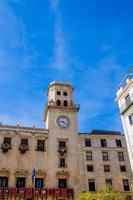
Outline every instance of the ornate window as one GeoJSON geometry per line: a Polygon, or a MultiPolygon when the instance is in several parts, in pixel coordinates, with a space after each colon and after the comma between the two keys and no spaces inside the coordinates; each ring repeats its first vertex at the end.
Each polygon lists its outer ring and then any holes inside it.
{"type": "Polygon", "coordinates": [[[8,187],[8,177],[0,177],[0,187],[8,187]]]}
{"type": "Polygon", "coordinates": [[[60,106],[61,105],[61,101],[58,99],[56,103],[57,106],[60,106]]]}
{"type": "Polygon", "coordinates": [[[36,178],[35,181],[35,188],[43,188],[44,186],[44,179],[42,178],[36,178]]]}
{"type": "Polygon", "coordinates": [[[45,141],[43,140],[38,140],[37,143],[37,151],[45,151],[45,141]]]}
{"type": "Polygon", "coordinates": [[[67,188],[67,179],[58,179],[58,187],[61,188],[67,188]]]}
{"type": "Polygon", "coordinates": [[[63,104],[66,108],[68,105],[68,104],[67,100],[66,101],[65,99],[63,104]]]}
{"type": "Polygon", "coordinates": [[[26,178],[24,177],[17,177],[16,182],[16,187],[19,188],[24,188],[25,186],[25,182],[26,178]]]}

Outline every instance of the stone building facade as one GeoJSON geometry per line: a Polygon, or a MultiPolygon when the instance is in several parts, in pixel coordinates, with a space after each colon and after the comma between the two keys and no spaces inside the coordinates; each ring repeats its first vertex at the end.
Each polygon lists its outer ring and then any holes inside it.
{"type": "Polygon", "coordinates": [[[68,83],[52,82],[48,88],[48,98],[44,113],[44,119],[46,123],[46,128],[41,128],[16,126],[0,125],[0,143],[1,147],[0,154],[0,198],[11,199],[76,199],[80,192],[89,191],[94,192],[101,189],[110,183],[115,190],[123,192],[130,200],[132,195],[131,190],[131,181],[132,177],[126,145],[125,138],[120,132],[94,130],[89,133],[78,133],[78,112],[80,108],[79,105],[75,104],[72,97],[73,91],[72,85],[68,83]]]}

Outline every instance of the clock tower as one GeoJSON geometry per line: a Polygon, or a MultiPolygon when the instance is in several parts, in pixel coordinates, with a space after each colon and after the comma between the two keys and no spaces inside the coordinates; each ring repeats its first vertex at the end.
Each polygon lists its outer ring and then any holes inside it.
{"type": "Polygon", "coordinates": [[[55,81],[49,84],[48,90],[47,97],[48,95],[47,103],[45,109],[44,115],[44,119],[46,122],[46,127],[49,131],[47,153],[48,159],[47,157],[48,163],[48,176],[46,181],[48,186],[58,187],[63,188],[73,188],[76,194],[84,190],[81,176],[82,154],[79,143],[78,130],[78,117],[79,105],[75,104],[74,103],[72,98],[73,88],[70,83],[64,83],[55,81]],[[80,184],[81,181],[81,186],[80,184]]]}

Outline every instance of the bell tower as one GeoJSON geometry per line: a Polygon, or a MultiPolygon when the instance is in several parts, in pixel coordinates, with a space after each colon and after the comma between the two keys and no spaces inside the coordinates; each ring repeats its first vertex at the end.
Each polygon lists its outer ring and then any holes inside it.
{"type": "Polygon", "coordinates": [[[80,193],[79,192],[84,190],[82,180],[81,182],[80,174],[82,159],[82,153],[79,147],[78,123],[78,117],[79,105],[75,104],[74,103],[72,98],[73,88],[70,83],[64,83],[55,81],[49,84],[48,91],[47,96],[48,96],[44,114],[44,119],[46,122],[46,128],[49,129],[48,144],[47,150],[48,160],[48,174],[47,181],[48,179],[47,185],[51,187],[62,187],[73,188],[76,194],[80,193]],[[77,184],[77,182],[82,184],[77,184]]]}

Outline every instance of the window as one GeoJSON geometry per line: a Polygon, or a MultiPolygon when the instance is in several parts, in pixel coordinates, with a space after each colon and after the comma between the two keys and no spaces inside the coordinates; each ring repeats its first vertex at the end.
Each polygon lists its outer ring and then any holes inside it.
{"type": "Polygon", "coordinates": [[[120,165],[120,168],[121,172],[126,172],[126,166],[124,165],[120,165]]]}
{"type": "Polygon", "coordinates": [[[123,179],[123,185],[124,191],[130,191],[130,189],[128,179],[123,179]]]}
{"type": "Polygon", "coordinates": [[[57,95],[61,95],[61,92],[59,91],[57,91],[57,95]]]}
{"type": "Polygon", "coordinates": [[[8,177],[0,177],[0,187],[8,187],[8,177]]]}
{"type": "Polygon", "coordinates": [[[65,90],[63,93],[64,96],[67,96],[67,92],[65,90]]]}
{"type": "Polygon", "coordinates": [[[60,158],[60,162],[59,166],[61,167],[65,167],[65,158],[60,158]]]}
{"type": "Polygon", "coordinates": [[[87,171],[89,172],[93,172],[94,171],[93,166],[94,165],[87,165],[87,171]]]}
{"type": "Polygon", "coordinates": [[[6,143],[10,145],[11,145],[11,138],[7,137],[4,137],[4,144],[6,144],[6,143]]]}
{"type": "Polygon", "coordinates": [[[28,147],[28,139],[21,139],[21,145],[27,145],[28,147]]]}
{"type": "Polygon", "coordinates": [[[66,108],[68,105],[68,103],[65,99],[63,104],[66,108]]]}
{"type": "Polygon", "coordinates": [[[133,123],[133,115],[132,113],[129,117],[129,120],[131,126],[133,123]]]}
{"type": "Polygon", "coordinates": [[[110,172],[110,165],[104,165],[104,172],[110,172]]]}
{"type": "Polygon", "coordinates": [[[86,137],[85,142],[85,146],[87,147],[91,147],[91,139],[87,139],[86,137]]]}
{"type": "Polygon", "coordinates": [[[119,161],[124,161],[124,153],[122,152],[118,152],[118,157],[119,161]]]}
{"type": "Polygon", "coordinates": [[[45,149],[45,141],[43,140],[38,140],[37,143],[37,150],[40,151],[44,151],[45,149]]]}
{"type": "Polygon", "coordinates": [[[126,105],[129,106],[131,102],[131,100],[129,94],[125,97],[125,99],[126,105]]]}
{"type": "Polygon", "coordinates": [[[107,147],[106,139],[101,139],[101,147],[107,147]]]}
{"type": "Polygon", "coordinates": [[[92,160],[92,152],[86,152],[86,160],[88,161],[92,160]]]}
{"type": "Polygon", "coordinates": [[[95,191],[95,180],[93,179],[89,179],[88,181],[89,191],[95,191]]]}
{"type": "Polygon", "coordinates": [[[25,178],[23,177],[18,177],[16,183],[16,187],[19,188],[24,188],[25,186],[25,178]]]}
{"type": "Polygon", "coordinates": [[[57,100],[57,104],[56,102],[57,106],[59,106],[61,105],[61,101],[59,100],[57,100]]]}
{"type": "Polygon", "coordinates": [[[64,141],[59,141],[59,148],[64,147],[65,149],[66,145],[66,142],[64,141]]]}
{"type": "Polygon", "coordinates": [[[109,160],[108,153],[109,152],[102,152],[102,157],[104,161],[109,160]]]}
{"type": "Polygon", "coordinates": [[[65,179],[59,179],[58,182],[58,187],[61,188],[67,188],[67,180],[65,179]]]}
{"type": "Polygon", "coordinates": [[[44,186],[44,182],[43,178],[35,178],[35,188],[43,188],[44,186]]]}
{"type": "Polygon", "coordinates": [[[122,145],[121,140],[117,139],[116,140],[116,146],[118,147],[122,147],[122,145]]]}
{"type": "Polygon", "coordinates": [[[106,179],[106,185],[108,185],[112,186],[112,180],[110,179],[106,179]]]}

